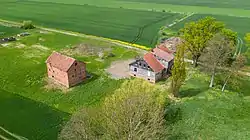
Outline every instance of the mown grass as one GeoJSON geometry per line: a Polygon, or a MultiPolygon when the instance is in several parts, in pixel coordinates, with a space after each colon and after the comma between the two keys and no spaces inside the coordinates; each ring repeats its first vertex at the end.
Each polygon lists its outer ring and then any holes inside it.
{"type": "Polygon", "coordinates": [[[136,51],[127,49],[100,41],[82,38],[53,33],[42,33],[38,30],[30,30],[31,36],[21,38],[16,42],[4,47],[0,45],[0,63],[4,66],[0,68],[0,109],[2,112],[0,116],[0,125],[12,133],[32,139],[56,139],[57,135],[65,121],[69,118],[70,114],[84,106],[95,105],[99,104],[100,100],[108,94],[111,94],[115,89],[119,88],[120,84],[124,82],[124,80],[116,80],[112,79],[106,74],[105,70],[113,61],[133,58],[137,55],[136,51]],[[90,46],[97,46],[105,48],[109,47],[111,52],[116,56],[114,57],[107,58],[102,61],[97,61],[98,56],[77,55],[73,55],[74,57],[87,63],[87,70],[92,76],[92,78],[66,92],[58,89],[53,89],[49,90],[44,88],[46,84],[46,68],[45,61],[52,51],[60,51],[65,49],[69,49],[80,43],[86,44],[90,46]]]}
{"type": "Polygon", "coordinates": [[[9,20],[19,21],[28,20],[32,20],[35,24],[43,26],[48,27],[67,30],[104,37],[121,40],[123,41],[137,43],[143,45],[150,46],[154,46],[151,40],[156,37],[161,26],[172,23],[176,18],[180,18],[182,16],[181,14],[146,11],[132,10],[120,8],[110,8],[100,7],[85,5],[63,4],[48,2],[19,1],[15,3],[6,3],[0,6],[2,12],[0,14],[1,18],[9,20]],[[134,39],[139,38],[138,41],[134,39]]]}

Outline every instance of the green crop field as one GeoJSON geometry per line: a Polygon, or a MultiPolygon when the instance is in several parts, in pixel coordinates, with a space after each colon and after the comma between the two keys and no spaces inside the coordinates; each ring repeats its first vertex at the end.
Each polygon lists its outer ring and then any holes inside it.
{"type": "MultiPolygon", "coordinates": [[[[167,4],[180,5],[197,6],[213,7],[218,8],[231,8],[246,9],[250,9],[250,4],[248,0],[214,0],[198,0],[200,1],[194,0],[182,0],[184,1],[176,0],[126,0],[127,1],[135,2],[152,3],[167,4]]],[[[120,1],[124,1],[124,0],[120,0],[120,1]]]]}
{"type": "Polygon", "coordinates": [[[88,34],[110,38],[116,39],[124,41],[136,43],[148,46],[154,46],[155,44],[154,38],[157,37],[160,27],[172,23],[176,19],[181,17],[181,14],[167,13],[149,12],[145,11],[131,10],[121,8],[117,9],[92,6],[84,5],[70,5],[51,3],[29,2],[24,1],[20,1],[15,3],[6,3],[0,6],[1,11],[5,11],[0,13],[0,17],[4,19],[18,21],[28,20],[32,20],[35,24],[40,25],[47,27],[55,28],[73,31],[88,34]]]}

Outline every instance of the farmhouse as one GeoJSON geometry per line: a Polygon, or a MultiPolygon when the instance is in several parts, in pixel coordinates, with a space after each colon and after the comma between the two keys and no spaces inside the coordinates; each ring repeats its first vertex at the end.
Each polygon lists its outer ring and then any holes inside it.
{"type": "Polygon", "coordinates": [[[61,54],[57,52],[53,52],[48,58],[46,61],[47,67],[48,77],[51,78],[57,82],[69,88],[78,84],[82,82],[86,77],[86,64],[83,62],[76,60],[75,59],[61,54]]]}
{"type": "Polygon", "coordinates": [[[142,78],[151,82],[154,83],[158,81],[171,75],[171,69],[173,65],[174,57],[173,52],[171,51],[167,48],[160,45],[159,46],[153,49],[152,51],[145,54],[143,58],[140,58],[134,61],[133,63],[129,64],[129,68],[130,74],[131,76],[136,77],[142,78]]]}

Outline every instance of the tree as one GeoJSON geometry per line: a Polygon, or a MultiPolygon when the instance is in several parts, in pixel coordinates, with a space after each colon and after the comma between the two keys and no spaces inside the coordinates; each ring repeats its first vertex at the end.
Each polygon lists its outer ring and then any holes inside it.
{"type": "Polygon", "coordinates": [[[26,30],[29,29],[34,29],[35,27],[32,22],[33,21],[23,21],[23,26],[22,24],[21,28],[26,30]]]}
{"type": "Polygon", "coordinates": [[[202,53],[205,48],[207,43],[215,34],[219,32],[223,29],[225,28],[225,26],[222,22],[216,21],[216,19],[211,17],[207,17],[205,18],[200,20],[196,22],[191,22],[187,24],[186,24],[184,28],[180,30],[181,37],[184,41],[185,39],[185,45],[190,53],[191,53],[195,68],[198,64],[198,61],[202,53]]]}
{"type": "Polygon", "coordinates": [[[226,86],[233,76],[237,77],[239,75],[239,71],[244,67],[247,61],[246,57],[242,55],[240,55],[236,57],[236,59],[232,64],[230,68],[224,81],[223,87],[222,88],[223,93],[224,91],[226,86]]]}
{"type": "Polygon", "coordinates": [[[215,76],[218,68],[226,66],[231,61],[228,61],[232,58],[233,54],[233,51],[234,43],[229,39],[223,35],[221,34],[216,34],[208,43],[206,49],[205,49],[201,58],[203,64],[204,64],[207,71],[207,72],[211,74],[211,78],[209,87],[213,87],[214,83],[215,76]]]}
{"type": "Polygon", "coordinates": [[[83,139],[90,140],[94,139],[119,140],[158,139],[164,139],[166,131],[165,126],[164,113],[165,97],[163,93],[160,89],[156,88],[151,84],[142,80],[135,79],[137,80],[127,81],[122,84],[121,88],[117,90],[111,95],[105,98],[102,105],[99,107],[84,109],[79,113],[73,116],[72,118],[62,131],[58,139],[66,140],[77,139],[83,139]],[[140,88],[137,86],[140,85],[140,88]]]}
{"type": "Polygon", "coordinates": [[[250,46],[250,33],[247,33],[245,37],[245,39],[247,46],[250,46]]]}
{"type": "Polygon", "coordinates": [[[177,97],[179,96],[179,90],[180,88],[183,84],[186,78],[186,66],[184,58],[184,54],[185,50],[184,44],[182,44],[177,47],[177,49],[176,54],[174,60],[174,64],[172,70],[171,82],[171,86],[170,89],[174,96],[177,97]]]}

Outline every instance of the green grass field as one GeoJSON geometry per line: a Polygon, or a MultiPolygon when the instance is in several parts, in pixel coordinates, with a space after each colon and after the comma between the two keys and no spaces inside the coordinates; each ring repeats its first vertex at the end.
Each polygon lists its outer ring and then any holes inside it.
{"type": "MultiPolygon", "coordinates": [[[[40,33],[39,30],[31,30],[32,35],[27,37],[22,38],[17,42],[4,47],[0,45],[0,63],[5,66],[0,68],[0,108],[1,112],[0,119],[0,126],[1,126],[12,133],[31,139],[56,139],[58,133],[65,122],[70,116],[74,112],[83,106],[86,106],[98,104],[103,97],[117,89],[124,80],[116,80],[109,78],[104,69],[109,66],[112,61],[133,58],[137,55],[137,52],[107,43],[95,40],[85,38],[81,38],[53,33],[40,33]],[[45,60],[54,50],[59,51],[70,49],[74,46],[81,43],[87,44],[90,46],[95,46],[106,48],[115,55],[115,57],[107,58],[102,61],[96,60],[97,56],[73,55],[74,57],[87,63],[87,70],[93,77],[82,84],[65,93],[61,90],[51,89],[49,90],[45,88],[46,82],[46,69],[45,60]]],[[[19,32],[19,28],[5,29],[13,34],[19,32]]]]}
{"type": "Polygon", "coordinates": [[[23,31],[22,29],[13,28],[2,26],[0,24],[0,38],[7,37],[18,34],[19,33],[23,31]]]}
{"type": "Polygon", "coordinates": [[[24,1],[20,1],[15,3],[6,3],[0,6],[1,10],[5,12],[0,13],[1,18],[9,20],[19,21],[28,20],[32,20],[35,24],[47,27],[55,28],[78,32],[99,36],[116,39],[129,42],[145,45],[149,47],[154,46],[155,44],[154,38],[157,37],[160,27],[172,23],[176,19],[181,17],[181,14],[167,13],[163,13],[148,11],[130,10],[121,8],[117,9],[84,5],[69,5],[52,3],[30,2],[24,1]]]}

